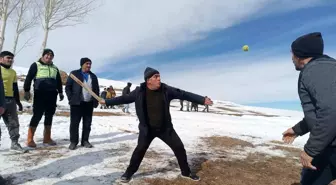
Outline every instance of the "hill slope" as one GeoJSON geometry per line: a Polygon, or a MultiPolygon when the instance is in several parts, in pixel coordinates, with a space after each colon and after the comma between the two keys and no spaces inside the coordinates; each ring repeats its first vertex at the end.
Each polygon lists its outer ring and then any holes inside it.
{"type": "MultiPolygon", "coordinates": [[[[291,184],[299,181],[299,167],[298,155],[308,136],[298,138],[291,147],[283,145],[281,141],[281,133],[299,121],[302,117],[302,113],[298,112],[244,106],[226,101],[215,101],[213,106],[209,106],[210,112],[195,112],[179,111],[181,103],[177,100],[171,103],[171,111],[174,127],[184,143],[191,166],[202,178],[201,184],[253,184],[291,184]]],[[[123,113],[120,108],[112,109],[95,109],[90,140],[95,147],[91,149],[79,148],[74,151],[68,150],[69,140],[69,107],[66,99],[58,104],[57,112],[54,118],[52,136],[58,143],[57,147],[43,146],[41,143],[43,131],[43,119],[39,125],[35,138],[38,148],[26,154],[13,154],[9,151],[10,141],[5,126],[1,124],[3,132],[0,153],[0,174],[8,178],[13,184],[38,185],[52,184],[56,185],[77,184],[85,185],[98,184],[118,184],[118,179],[127,167],[131,155],[137,143],[138,122],[132,105],[129,114],[123,113]]],[[[159,139],[155,139],[149,149],[132,184],[194,184],[178,177],[179,169],[177,162],[170,148],[159,139]]],[[[20,142],[23,146],[27,136],[27,129],[31,116],[31,103],[24,101],[25,111],[19,115],[20,121],[20,142]]],[[[99,79],[101,84],[107,86],[112,85],[121,90],[127,83],[103,79],[99,79]]],[[[24,68],[15,68],[20,72],[24,74],[24,68]]],[[[199,110],[203,110],[203,106],[199,106],[199,110]]]]}

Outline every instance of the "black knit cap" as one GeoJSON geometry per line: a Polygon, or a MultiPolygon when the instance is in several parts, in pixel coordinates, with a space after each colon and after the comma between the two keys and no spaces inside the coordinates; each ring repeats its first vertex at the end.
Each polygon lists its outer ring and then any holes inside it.
{"type": "Polygon", "coordinates": [[[83,58],[81,58],[80,61],[80,66],[82,66],[87,62],[93,63],[92,62],[89,58],[85,57],[83,58]]]}
{"type": "Polygon", "coordinates": [[[47,55],[45,54],[51,53],[53,57],[54,55],[54,53],[51,49],[47,48],[43,50],[42,56],[47,55]]]}
{"type": "Polygon", "coordinates": [[[152,77],[153,75],[158,74],[159,74],[159,71],[155,69],[148,67],[147,67],[144,72],[144,78],[145,82],[147,79],[152,77]]]}
{"type": "Polygon", "coordinates": [[[2,57],[9,56],[14,57],[14,54],[11,52],[7,51],[3,51],[0,53],[0,57],[2,57]]]}
{"type": "Polygon", "coordinates": [[[317,57],[323,55],[324,48],[324,44],[322,36],[323,35],[319,32],[314,32],[299,37],[291,44],[291,48],[294,55],[300,58],[317,57]]]}

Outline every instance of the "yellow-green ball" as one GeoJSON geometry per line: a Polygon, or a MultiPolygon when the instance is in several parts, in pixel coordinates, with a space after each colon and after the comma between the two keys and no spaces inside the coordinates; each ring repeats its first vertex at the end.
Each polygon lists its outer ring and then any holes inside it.
{"type": "Polygon", "coordinates": [[[244,50],[242,51],[248,51],[249,50],[249,46],[248,45],[244,45],[242,49],[244,50]]]}

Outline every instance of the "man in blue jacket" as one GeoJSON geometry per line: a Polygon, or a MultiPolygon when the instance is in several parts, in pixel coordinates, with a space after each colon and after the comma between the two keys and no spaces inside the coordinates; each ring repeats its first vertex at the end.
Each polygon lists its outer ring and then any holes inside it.
{"type": "MultiPolygon", "coordinates": [[[[89,141],[89,136],[90,136],[92,120],[93,112],[94,108],[97,108],[99,103],[86,89],[82,87],[69,76],[67,79],[65,90],[69,101],[70,109],[70,141],[69,150],[75,150],[79,141],[79,124],[82,118],[83,119],[82,134],[81,141],[81,145],[87,148],[91,148],[93,147],[89,141]]],[[[88,87],[92,89],[95,94],[99,95],[99,85],[97,76],[91,71],[91,67],[92,61],[88,58],[80,58],[80,64],[81,68],[77,70],[72,71],[71,73],[84,83],[88,87]]]]}
{"type": "Polygon", "coordinates": [[[99,103],[109,106],[112,105],[127,104],[135,102],[136,113],[139,120],[139,131],[138,143],[132,155],[129,166],[121,178],[122,182],[129,182],[134,173],[137,171],[150,144],[154,138],[158,137],[172,149],[178,161],[181,171],[182,177],[188,178],[197,181],[201,179],[196,174],[192,174],[188,164],[186,152],[183,144],[173,127],[170,112],[170,104],[171,100],[176,99],[186,100],[192,102],[204,105],[208,105],[212,104],[211,99],[178,89],[161,82],[159,72],[152,68],[148,67],[145,69],[144,76],[145,82],[143,83],[129,94],[117,97],[112,99],[103,100],[99,103]]]}
{"type": "Polygon", "coordinates": [[[322,35],[318,32],[314,32],[302,36],[296,39],[291,45],[292,53],[292,59],[295,66],[296,70],[300,71],[298,82],[298,92],[304,113],[304,118],[294,126],[283,133],[283,140],[287,143],[292,143],[296,137],[304,135],[310,131],[310,135],[308,140],[304,147],[304,151],[302,151],[300,160],[303,166],[301,181],[301,185],[327,185],[336,178],[336,90],[336,60],[328,56],[323,54],[324,46],[322,35]]]}

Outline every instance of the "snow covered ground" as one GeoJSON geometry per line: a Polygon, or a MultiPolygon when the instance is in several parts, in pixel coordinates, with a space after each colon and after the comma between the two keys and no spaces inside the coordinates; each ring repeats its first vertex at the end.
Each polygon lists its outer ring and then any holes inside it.
{"type": "MultiPolygon", "coordinates": [[[[70,118],[65,116],[55,116],[53,124],[52,137],[59,144],[55,147],[46,147],[41,144],[43,129],[43,119],[39,125],[35,138],[38,148],[25,154],[12,154],[9,150],[10,144],[7,129],[1,120],[2,137],[0,151],[0,175],[13,178],[13,184],[36,185],[45,185],[50,184],[59,185],[76,184],[87,185],[114,184],[127,167],[132,153],[137,143],[138,122],[134,110],[134,105],[131,105],[131,114],[125,114],[119,109],[102,110],[97,107],[96,112],[118,112],[122,116],[94,116],[90,140],[94,147],[90,149],[82,148],[72,151],[68,150],[69,140],[69,132],[70,118]]],[[[201,138],[216,135],[238,138],[256,144],[268,143],[275,140],[281,141],[282,132],[302,119],[302,112],[243,106],[225,101],[215,101],[213,106],[209,107],[210,113],[179,111],[180,104],[178,100],[171,103],[172,121],[177,132],[184,143],[190,161],[198,152],[208,152],[200,148],[201,138]]],[[[143,177],[154,177],[159,175],[169,178],[176,178],[179,173],[178,167],[172,170],[160,172],[159,170],[167,166],[170,162],[175,160],[173,153],[161,140],[155,139],[149,148],[149,152],[154,151],[163,155],[160,160],[149,158],[144,159],[137,174],[139,179],[143,177]]],[[[31,116],[29,113],[24,113],[19,116],[20,122],[20,142],[23,146],[26,140],[28,127],[31,116]]],[[[251,153],[256,151],[272,155],[283,156],[283,151],[261,145],[251,149],[251,153]]],[[[101,85],[112,85],[116,88],[123,88],[127,83],[105,80],[100,80],[101,85]]],[[[303,147],[308,135],[296,139],[292,146],[303,147]]],[[[67,99],[58,103],[58,111],[68,111],[67,99]]],[[[25,109],[29,109],[30,103],[24,102],[25,109]]],[[[203,110],[203,106],[199,106],[199,111],[203,110]]]]}

